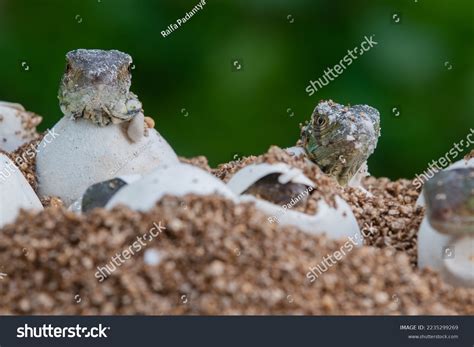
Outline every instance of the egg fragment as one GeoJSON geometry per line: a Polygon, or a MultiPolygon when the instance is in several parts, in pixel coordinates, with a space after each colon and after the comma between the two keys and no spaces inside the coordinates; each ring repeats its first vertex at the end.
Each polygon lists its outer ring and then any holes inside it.
{"type": "Polygon", "coordinates": [[[142,179],[124,187],[113,196],[105,207],[109,209],[122,204],[134,210],[143,211],[147,211],[154,207],[159,200],[165,195],[180,196],[184,196],[188,194],[205,195],[217,194],[236,202],[236,196],[222,181],[205,171],[195,166],[187,164],[180,163],[176,165],[166,166],[161,166],[142,178],[142,179]]]}
{"type": "Polygon", "coordinates": [[[14,151],[24,144],[33,140],[39,136],[36,131],[36,127],[42,120],[43,118],[31,112],[26,111],[23,106],[19,104],[0,101],[0,150],[8,152],[12,152],[14,151]]]}
{"type": "Polygon", "coordinates": [[[127,124],[111,124],[104,127],[100,127],[85,119],[78,119],[74,120],[69,117],[63,117],[51,130],[57,136],[47,144],[44,139],[39,146],[40,150],[36,159],[36,165],[40,196],[59,196],[67,206],[79,198],[86,189],[93,184],[111,179],[118,176],[138,174],[147,174],[157,167],[163,165],[172,165],[179,162],[177,155],[163,137],[154,129],[148,129],[148,136],[142,137],[140,141],[132,143],[127,136],[125,128],[127,124]]]}
{"type": "Polygon", "coordinates": [[[4,154],[0,153],[0,228],[9,223],[14,222],[21,208],[22,209],[33,211],[39,211],[43,210],[43,206],[34,191],[20,171],[10,159],[4,154]]]}
{"type": "MultiPolygon", "coordinates": [[[[302,171],[282,163],[270,164],[263,163],[249,165],[238,171],[228,182],[229,188],[236,194],[240,195],[239,202],[254,202],[255,206],[269,216],[268,222],[295,226],[305,232],[313,234],[320,234],[325,233],[331,238],[337,239],[347,237],[353,239],[355,244],[359,245],[363,244],[363,237],[354,215],[349,205],[339,196],[335,196],[336,207],[332,207],[323,199],[319,200],[317,212],[313,215],[291,209],[298,202],[305,201],[315,186],[314,182],[304,175],[302,171]],[[259,190],[252,188],[265,180],[274,179],[274,183],[277,188],[273,195],[277,195],[279,190],[283,197],[270,197],[253,193],[259,190]],[[284,198],[287,204],[277,204],[284,198]],[[306,191],[302,191],[302,186],[306,187],[306,191]],[[293,191],[296,195],[287,194],[293,191]]],[[[264,182],[267,190],[269,183],[264,182]]]]}

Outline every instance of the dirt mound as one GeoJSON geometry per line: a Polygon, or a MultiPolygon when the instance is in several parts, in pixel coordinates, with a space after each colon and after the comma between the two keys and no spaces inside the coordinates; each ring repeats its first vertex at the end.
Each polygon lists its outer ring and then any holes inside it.
{"type": "Polygon", "coordinates": [[[14,225],[6,226],[0,233],[0,271],[8,275],[0,282],[0,314],[289,314],[474,314],[473,290],[454,288],[444,283],[433,272],[412,270],[407,255],[388,249],[382,250],[372,247],[346,249],[346,255],[311,282],[308,276],[309,271],[345,245],[344,241],[331,241],[322,236],[312,236],[289,227],[284,228],[266,222],[266,217],[249,204],[236,205],[217,196],[203,197],[189,196],[182,199],[166,196],[150,213],[140,213],[121,208],[110,211],[98,209],[85,216],[78,216],[57,208],[50,208],[36,215],[23,213],[14,225]],[[125,250],[133,250],[134,254],[125,259],[125,250]],[[138,237],[142,237],[144,247],[137,247],[138,237]]]}

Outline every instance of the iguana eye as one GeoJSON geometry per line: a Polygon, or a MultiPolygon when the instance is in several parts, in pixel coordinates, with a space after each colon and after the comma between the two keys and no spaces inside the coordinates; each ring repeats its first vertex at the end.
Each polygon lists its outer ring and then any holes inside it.
{"type": "Polygon", "coordinates": [[[71,67],[70,63],[67,63],[66,68],[65,72],[66,70],[66,74],[67,73],[71,71],[71,67]]]}
{"type": "Polygon", "coordinates": [[[317,126],[322,127],[324,127],[326,124],[326,118],[322,116],[319,116],[316,120],[316,122],[317,126]]]}

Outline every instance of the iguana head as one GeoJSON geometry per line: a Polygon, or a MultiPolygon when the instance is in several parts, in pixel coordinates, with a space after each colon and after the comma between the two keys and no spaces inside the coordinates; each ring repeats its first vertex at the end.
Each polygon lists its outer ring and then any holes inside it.
{"type": "Polygon", "coordinates": [[[302,144],[309,158],[313,161],[327,174],[336,178],[341,185],[346,185],[368,158],[375,150],[380,132],[380,114],[375,108],[365,105],[358,105],[347,107],[329,100],[320,102],[316,107],[309,122],[302,127],[301,134],[302,144]]]}

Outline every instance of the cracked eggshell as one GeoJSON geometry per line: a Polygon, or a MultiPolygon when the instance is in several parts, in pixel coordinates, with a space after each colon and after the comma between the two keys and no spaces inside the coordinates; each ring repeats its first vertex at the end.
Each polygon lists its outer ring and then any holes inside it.
{"type": "Polygon", "coordinates": [[[286,209],[269,201],[261,199],[249,194],[240,195],[255,183],[265,176],[276,173],[281,173],[279,179],[280,183],[286,183],[290,182],[303,184],[310,187],[315,187],[314,182],[304,175],[302,171],[283,163],[271,164],[264,163],[262,164],[254,164],[246,166],[233,175],[227,184],[230,189],[236,194],[240,196],[240,202],[253,202],[257,208],[269,216],[268,221],[271,223],[277,222],[283,225],[290,225],[298,227],[303,231],[312,234],[320,234],[325,233],[331,238],[337,239],[347,237],[353,238],[355,244],[359,245],[363,245],[363,237],[361,233],[356,219],[349,205],[343,199],[338,196],[335,197],[337,208],[330,207],[323,199],[318,202],[318,212],[314,215],[310,215],[296,210],[286,209]]]}
{"type": "Polygon", "coordinates": [[[43,206],[34,191],[20,171],[10,159],[4,154],[0,153],[0,228],[9,223],[14,222],[21,208],[22,209],[37,211],[43,210],[43,206]]]}
{"type": "Polygon", "coordinates": [[[111,124],[104,127],[100,127],[85,119],[78,119],[74,120],[69,117],[63,117],[53,128],[51,132],[56,135],[54,139],[48,139],[49,143],[45,139],[40,143],[36,161],[36,167],[40,196],[59,196],[67,206],[79,198],[84,191],[92,184],[110,179],[120,175],[147,174],[160,165],[171,165],[179,162],[177,155],[163,137],[155,129],[148,129],[148,136],[144,136],[139,142],[133,143],[127,137],[123,124],[111,124]]]}
{"type": "Polygon", "coordinates": [[[187,164],[180,163],[175,165],[160,167],[155,170],[138,181],[126,186],[116,193],[108,203],[105,208],[111,209],[122,204],[134,210],[143,211],[147,211],[154,207],[159,200],[165,195],[180,196],[184,196],[188,194],[205,195],[217,194],[236,202],[237,200],[235,194],[219,179],[205,171],[195,166],[187,164]]]}
{"type": "Polygon", "coordinates": [[[0,150],[8,152],[13,152],[21,146],[26,143],[33,140],[38,137],[38,133],[36,131],[36,126],[41,122],[42,118],[34,113],[26,111],[22,105],[13,103],[4,102],[0,101],[0,150]]]}
{"type": "Polygon", "coordinates": [[[247,165],[232,176],[227,185],[235,194],[240,195],[245,191],[253,184],[265,176],[275,173],[279,173],[281,174],[278,180],[283,184],[290,182],[303,184],[307,186],[314,187],[314,183],[304,175],[302,171],[296,168],[293,168],[286,164],[282,163],[271,164],[265,163],[255,164],[247,165]]]}
{"type": "Polygon", "coordinates": [[[338,196],[335,197],[337,208],[332,208],[323,200],[319,201],[318,206],[318,212],[314,215],[310,215],[299,211],[286,209],[267,201],[255,197],[251,195],[242,195],[239,202],[254,202],[256,207],[269,216],[268,219],[269,223],[277,223],[284,225],[294,226],[307,233],[316,235],[325,234],[332,239],[352,238],[354,244],[359,246],[363,244],[363,237],[354,215],[349,205],[343,199],[338,196]]]}

